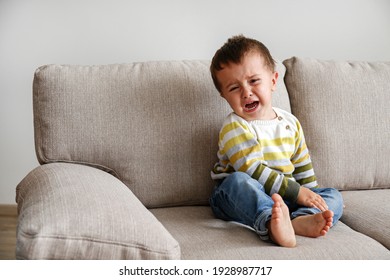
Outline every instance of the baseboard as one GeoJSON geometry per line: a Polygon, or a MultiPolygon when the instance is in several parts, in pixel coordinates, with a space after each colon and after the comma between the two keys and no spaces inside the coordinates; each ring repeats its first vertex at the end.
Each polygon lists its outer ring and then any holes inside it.
{"type": "Polygon", "coordinates": [[[17,216],[17,205],[15,204],[0,204],[0,216],[17,216]]]}

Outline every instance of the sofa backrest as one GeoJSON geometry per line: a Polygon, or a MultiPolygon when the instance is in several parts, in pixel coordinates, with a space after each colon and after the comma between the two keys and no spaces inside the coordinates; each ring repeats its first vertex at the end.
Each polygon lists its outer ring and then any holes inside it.
{"type": "Polygon", "coordinates": [[[315,172],[321,185],[325,187],[333,187],[343,190],[350,190],[384,188],[390,188],[390,62],[327,61],[295,57],[284,61],[287,70],[285,78],[285,82],[288,89],[293,114],[301,121],[312,159],[315,172]]]}
{"type": "MultiPolygon", "coordinates": [[[[90,165],[111,173],[124,182],[147,207],[155,207],[179,205],[207,204],[209,195],[214,185],[210,177],[210,171],[216,161],[218,135],[223,119],[231,110],[215,89],[209,75],[209,61],[161,61],[139,63],[93,66],[59,65],[48,65],[40,67],[35,73],[33,85],[34,122],[36,151],[39,163],[66,162],[90,165]]],[[[274,97],[274,105],[290,111],[290,106],[287,92],[283,82],[285,68],[282,64],[278,64],[279,82],[274,97]]]]}

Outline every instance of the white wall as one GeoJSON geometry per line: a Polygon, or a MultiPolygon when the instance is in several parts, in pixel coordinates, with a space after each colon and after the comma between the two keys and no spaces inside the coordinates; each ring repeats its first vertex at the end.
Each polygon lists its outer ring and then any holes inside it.
{"type": "Polygon", "coordinates": [[[48,0],[0,0],[0,204],[14,204],[15,186],[29,171],[38,165],[35,156],[33,137],[31,84],[34,70],[40,65],[54,63],[77,64],[104,64],[151,60],[210,59],[216,50],[230,36],[240,33],[264,41],[276,58],[283,59],[293,56],[301,56],[325,59],[352,60],[390,60],[390,0],[329,0],[323,1],[301,0],[157,0],[66,0],[62,1],[48,0]]]}

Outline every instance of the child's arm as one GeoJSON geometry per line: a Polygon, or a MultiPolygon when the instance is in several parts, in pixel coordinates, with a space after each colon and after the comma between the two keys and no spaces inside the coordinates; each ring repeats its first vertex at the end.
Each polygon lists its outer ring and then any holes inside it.
{"type": "Polygon", "coordinates": [[[293,176],[298,183],[302,186],[309,188],[318,187],[317,179],[315,175],[310,156],[308,148],[306,144],[304,135],[303,130],[298,120],[296,118],[296,126],[297,130],[295,138],[295,149],[294,153],[291,158],[291,161],[294,166],[293,176]]]}
{"type": "Polygon", "coordinates": [[[293,176],[296,180],[301,186],[296,202],[300,205],[311,207],[315,207],[323,211],[327,210],[328,208],[327,204],[321,196],[311,191],[309,188],[318,187],[317,181],[312,164],[308,149],[306,144],[304,135],[303,130],[298,120],[296,120],[297,131],[296,138],[296,148],[294,154],[291,159],[294,166],[293,176]]]}

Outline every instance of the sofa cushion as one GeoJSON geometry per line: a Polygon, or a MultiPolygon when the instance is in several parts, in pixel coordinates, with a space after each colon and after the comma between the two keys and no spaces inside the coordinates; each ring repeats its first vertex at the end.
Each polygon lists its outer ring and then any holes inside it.
{"type": "Polygon", "coordinates": [[[283,62],[287,69],[285,80],[288,90],[293,114],[301,121],[313,162],[314,168],[320,184],[325,187],[333,187],[344,190],[388,188],[390,184],[390,147],[389,143],[390,135],[390,112],[389,108],[390,88],[390,62],[349,62],[327,61],[294,57],[283,62]]]}
{"type": "MultiPolygon", "coordinates": [[[[41,67],[36,71],[34,81],[34,120],[36,151],[40,163],[67,162],[91,165],[113,174],[128,186],[144,205],[151,207],[190,204],[207,204],[209,195],[214,185],[210,177],[210,171],[217,160],[217,150],[218,134],[224,118],[231,110],[215,89],[210,76],[208,61],[167,61],[95,66],[48,65],[41,67]]],[[[280,79],[275,97],[277,106],[290,111],[289,99],[283,82],[284,68],[283,64],[279,64],[280,79]]]]}
{"type": "Polygon", "coordinates": [[[370,190],[348,191],[342,191],[343,198],[346,206],[341,220],[353,229],[362,233],[378,241],[390,250],[390,189],[383,189],[379,190],[370,190]]]}
{"type": "Polygon", "coordinates": [[[353,230],[339,221],[324,237],[312,238],[297,236],[297,246],[293,248],[286,248],[262,241],[253,230],[239,224],[215,219],[210,207],[202,206],[196,207],[189,207],[152,209],[151,212],[156,216],[179,243],[181,248],[182,259],[218,259],[241,260],[282,260],[286,259],[305,260],[326,260],[383,259],[390,260],[390,251],[373,239],[353,230]]]}
{"type": "Polygon", "coordinates": [[[180,248],[177,242],[145,207],[139,201],[124,184],[109,174],[97,169],[81,165],[61,163],[53,163],[36,168],[24,178],[17,188],[17,198],[19,217],[17,232],[17,240],[16,255],[17,259],[163,259],[180,259],[180,248]]]}

